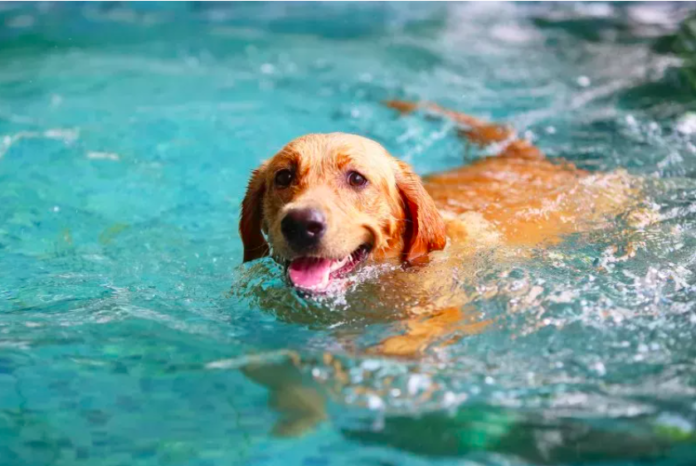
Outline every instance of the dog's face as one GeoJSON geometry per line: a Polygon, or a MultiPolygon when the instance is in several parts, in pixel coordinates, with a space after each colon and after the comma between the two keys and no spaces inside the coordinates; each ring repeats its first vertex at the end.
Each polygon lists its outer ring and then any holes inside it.
{"type": "Polygon", "coordinates": [[[420,180],[406,164],[395,159],[378,143],[356,135],[333,133],[308,135],[294,140],[254,172],[243,203],[240,230],[245,249],[244,260],[248,261],[267,255],[270,247],[276,260],[288,265],[288,277],[294,286],[311,291],[324,291],[334,278],[350,273],[363,260],[396,257],[410,260],[436,249],[443,249],[446,240],[443,221],[432,200],[423,188],[420,180]]]}

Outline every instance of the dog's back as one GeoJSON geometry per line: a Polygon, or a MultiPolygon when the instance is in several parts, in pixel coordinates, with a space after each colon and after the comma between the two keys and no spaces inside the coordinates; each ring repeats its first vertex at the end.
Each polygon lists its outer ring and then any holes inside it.
{"type": "Polygon", "coordinates": [[[480,147],[496,143],[502,146],[499,154],[482,159],[470,165],[423,177],[423,184],[447,221],[448,235],[452,241],[493,245],[528,246],[544,243],[556,243],[568,234],[603,227],[617,215],[633,207],[640,198],[640,182],[623,171],[593,174],[578,168],[568,162],[552,162],[537,148],[525,140],[517,139],[511,129],[501,125],[489,124],[470,116],[442,108],[435,104],[415,104],[399,101],[389,101],[387,105],[403,113],[412,111],[419,107],[453,120],[464,127],[459,133],[480,147]]]}

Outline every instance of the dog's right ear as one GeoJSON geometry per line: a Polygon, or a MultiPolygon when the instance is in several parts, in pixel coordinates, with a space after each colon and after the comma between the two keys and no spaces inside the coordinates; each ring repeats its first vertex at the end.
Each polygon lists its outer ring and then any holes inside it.
{"type": "Polygon", "coordinates": [[[263,200],[265,192],[265,173],[266,167],[264,163],[262,166],[253,171],[242,205],[239,229],[244,248],[244,262],[267,256],[269,253],[269,247],[262,233],[263,211],[263,200]]]}

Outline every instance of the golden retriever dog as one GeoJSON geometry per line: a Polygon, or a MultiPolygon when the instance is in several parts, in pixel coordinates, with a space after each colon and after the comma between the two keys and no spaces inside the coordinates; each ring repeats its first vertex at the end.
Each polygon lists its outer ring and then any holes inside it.
{"type": "MultiPolygon", "coordinates": [[[[504,149],[496,156],[484,158],[471,165],[421,178],[405,163],[391,156],[379,143],[360,136],[340,133],[306,135],[292,141],[253,173],[242,206],[240,226],[245,262],[272,254],[277,261],[288,265],[288,278],[295,288],[312,292],[325,292],[334,280],[349,273],[363,261],[396,260],[411,264],[433,251],[444,250],[447,246],[506,245],[534,245],[557,242],[565,235],[601,225],[626,208],[636,194],[629,177],[624,172],[591,174],[563,161],[552,162],[527,141],[515,138],[511,130],[502,126],[487,124],[467,115],[443,109],[434,104],[421,104],[426,109],[451,118],[468,129],[461,131],[469,140],[481,145],[501,142],[504,149]]],[[[420,105],[390,100],[387,104],[403,113],[415,110],[420,105]]]]}
{"type": "MultiPolygon", "coordinates": [[[[589,173],[565,161],[550,161],[530,142],[516,137],[511,127],[492,124],[433,104],[390,101],[385,104],[403,114],[419,110],[456,121],[462,136],[481,147],[495,143],[500,147],[499,155],[483,158],[470,165],[420,178],[409,165],[392,156],[378,143],[361,136],[341,133],[304,135],[292,141],[253,172],[242,206],[240,226],[245,262],[270,255],[286,267],[289,284],[306,294],[322,294],[340,287],[362,263],[391,262],[402,270],[378,278],[408,282],[402,289],[411,290],[414,296],[402,321],[404,333],[387,339],[369,350],[384,356],[413,357],[423,353],[434,341],[451,342],[450,335],[479,331],[489,323],[468,315],[465,292],[443,284],[442,277],[464,264],[474,251],[488,249],[500,254],[556,243],[572,233],[603,227],[636,205],[641,186],[624,172],[589,173]]],[[[284,384],[277,368],[270,372],[250,366],[244,372],[271,389],[276,405],[294,414],[295,431],[323,418],[322,403],[314,400],[318,395],[296,383],[284,384]]]]}

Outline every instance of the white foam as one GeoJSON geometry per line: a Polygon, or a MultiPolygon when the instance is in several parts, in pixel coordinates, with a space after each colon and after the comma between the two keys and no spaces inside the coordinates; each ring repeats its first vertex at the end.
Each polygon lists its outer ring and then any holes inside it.
{"type": "Polygon", "coordinates": [[[104,160],[119,161],[120,159],[119,155],[115,153],[107,152],[90,151],[86,154],[87,158],[95,160],[104,160]]]}

